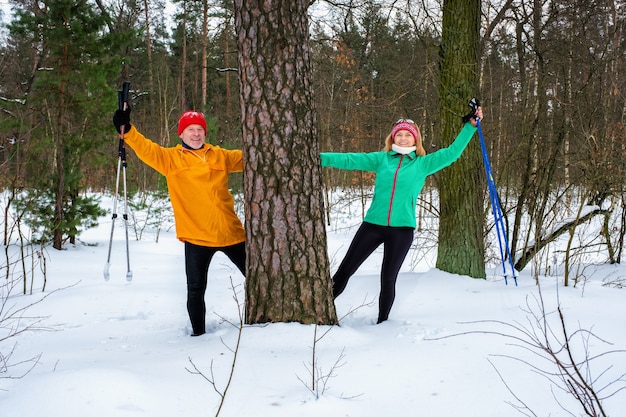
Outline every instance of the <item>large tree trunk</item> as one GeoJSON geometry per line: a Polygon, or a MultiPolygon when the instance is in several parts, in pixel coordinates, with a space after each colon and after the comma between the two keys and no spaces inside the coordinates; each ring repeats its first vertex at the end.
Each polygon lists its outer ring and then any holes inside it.
{"type": "MultiPolygon", "coordinates": [[[[478,140],[473,140],[458,161],[440,173],[439,190],[441,208],[437,268],[453,273],[479,278],[485,278],[483,229],[484,225],[483,196],[485,183],[482,173],[480,146],[478,140]]],[[[460,116],[470,109],[465,105],[471,97],[479,95],[479,56],[480,0],[444,0],[441,53],[440,110],[442,122],[442,145],[448,145],[460,130],[460,116]]]]}
{"type": "Polygon", "coordinates": [[[235,0],[235,21],[238,38],[238,49],[243,132],[245,216],[247,248],[246,299],[246,323],[297,321],[303,323],[336,324],[337,320],[330,285],[330,271],[323,214],[322,174],[319,159],[319,148],[311,87],[311,74],[307,9],[309,0],[235,0]]]}

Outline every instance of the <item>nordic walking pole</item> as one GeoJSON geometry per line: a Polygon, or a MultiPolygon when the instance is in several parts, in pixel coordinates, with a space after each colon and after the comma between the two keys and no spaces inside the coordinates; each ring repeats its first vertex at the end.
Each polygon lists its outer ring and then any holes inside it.
{"type": "MultiPolygon", "coordinates": [[[[504,222],[504,216],[498,196],[497,190],[486,148],[479,118],[476,118],[477,125],[487,180],[489,195],[498,239],[505,284],[508,284],[508,276],[506,268],[505,259],[508,258],[511,269],[511,274],[517,287],[517,276],[514,266],[504,222]]],[[[473,110],[467,117],[475,113],[480,104],[478,100],[474,98],[470,100],[469,105],[473,110]]]]}
{"type": "MultiPolygon", "coordinates": [[[[107,282],[110,277],[109,272],[112,246],[115,224],[117,217],[117,207],[119,199],[119,193],[120,171],[122,171],[123,177],[123,186],[125,210],[123,217],[125,224],[126,253],[127,265],[127,272],[126,277],[127,281],[132,281],[132,272],[130,268],[129,240],[128,235],[128,205],[126,181],[126,169],[127,165],[126,156],[126,151],[124,143],[125,126],[122,126],[119,138],[118,153],[118,160],[116,180],[112,219],[112,223],[108,251],[107,260],[104,269],[104,278],[107,282]]],[[[124,81],[122,90],[118,91],[118,108],[125,111],[128,107],[128,100],[130,81],[124,81]]]]}

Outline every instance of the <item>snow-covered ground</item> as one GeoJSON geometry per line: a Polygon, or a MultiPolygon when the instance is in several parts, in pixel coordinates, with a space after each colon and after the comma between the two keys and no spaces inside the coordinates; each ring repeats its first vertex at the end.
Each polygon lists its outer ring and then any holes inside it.
{"type": "MultiPolygon", "coordinates": [[[[317,328],[307,325],[283,323],[238,327],[243,295],[243,278],[223,254],[216,256],[209,272],[207,335],[191,337],[185,305],[186,295],[182,244],[176,240],[172,229],[160,232],[158,243],[146,232],[142,240],[129,242],[133,282],[127,282],[122,223],[116,228],[109,282],[102,279],[111,225],[110,218],[103,218],[99,226],[82,234],[80,244],[47,252],[47,289],[41,293],[41,273],[36,274],[34,295],[21,296],[21,282],[0,311],[0,317],[29,304],[21,320],[5,320],[0,328],[0,352],[15,364],[38,356],[37,365],[21,379],[1,378],[18,374],[32,364],[27,362],[0,374],[0,417],[216,416],[241,417],[437,416],[492,417],[523,415],[552,416],[584,415],[580,404],[564,390],[558,369],[542,349],[546,335],[555,352],[564,340],[556,306],[563,312],[573,358],[600,394],[606,415],[618,417],[626,407],[626,379],[625,290],[602,283],[626,279],[626,268],[622,265],[588,266],[584,283],[564,288],[561,276],[540,276],[541,294],[528,268],[521,273],[516,287],[511,280],[506,286],[495,267],[489,265],[487,281],[449,274],[433,268],[432,257],[411,266],[408,258],[398,280],[396,300],[389,321],[376,326],[380,253],[373,254],[352,279],[343,295],[336,300],[341,326],[317,328]],[[3,341],[7,334],[40,319],[36,327],[3,341]],[[228,385],[236,349],[234,371],[228,385]],[[547,315],[544,322],[540,300],[547,315]]],[[[329,248],[334,271],[356,229],[359,213],[353,213],[344,226],[328,228],[329,248]]],[[[566,352],[561,351],[558,357],[567,360],[566,352]]]]}

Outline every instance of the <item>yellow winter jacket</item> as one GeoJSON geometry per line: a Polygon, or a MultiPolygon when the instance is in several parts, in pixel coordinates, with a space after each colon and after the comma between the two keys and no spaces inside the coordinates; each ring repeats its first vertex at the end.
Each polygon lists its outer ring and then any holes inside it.
{"type": "Polygon", "coordinates": [[[208,247],[221,247],[233,245],[245,241],[244,227],[234,210],[234,199],[228,189],[228,174],[232,172],[242,172],[243,168],[241,150],[228,150],[208,144],[198,150],[185,149],[180,143],[174,147],[165,148],[146,138],[133,125],[123,138],[142,161],[166,177],[169,194],[174,214],[177,238],[181,241],[208,247]]]}

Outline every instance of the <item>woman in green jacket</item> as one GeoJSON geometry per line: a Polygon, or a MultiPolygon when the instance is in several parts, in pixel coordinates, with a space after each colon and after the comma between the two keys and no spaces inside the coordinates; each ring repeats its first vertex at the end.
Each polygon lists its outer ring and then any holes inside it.
{"type": "Polygon", "coordinates": [[[380,152],[364,153],[321,153],[321,166],[352,170],[362,170],[376,173],[373,198],[362,224],[356,233],[343,260],[333,277],[333,294],[335,298],[343,292],[350,278],[364,261],[383,243],[384,251],[381,272],[381,288],[379,298],[379,312],[377,324],[387,320],[395,297],[395,285],[400,268],[411,246],[416,225],[416,201],[424,185],[426,177],[450,165],[459,158],[476,131],[476,118],[482,119],[482,110],[479,106],[476,113],[464,126],[452,144],[426,156],[418,126],[411,119],[401,119],[396,122],[391,132],[386,138],[384,150],[380,152]]]}

